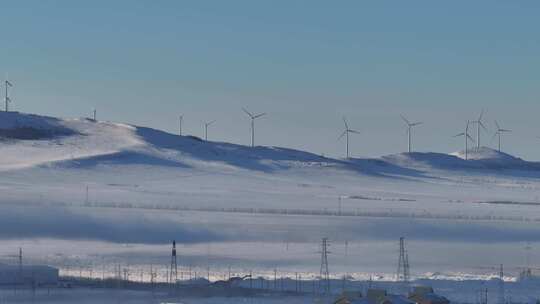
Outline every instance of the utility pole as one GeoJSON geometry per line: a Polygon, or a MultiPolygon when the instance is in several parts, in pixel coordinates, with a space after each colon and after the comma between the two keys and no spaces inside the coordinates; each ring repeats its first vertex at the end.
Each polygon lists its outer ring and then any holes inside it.
{"type": "Polygon", "coordinates": [[[321,264],[320,271],[319,292],[326,295],[330,294],[330,282],[328,262],[328,253],[329,255],[328,246],[328,241],[327,237],[322,239],[321,250],[321,264]]]}

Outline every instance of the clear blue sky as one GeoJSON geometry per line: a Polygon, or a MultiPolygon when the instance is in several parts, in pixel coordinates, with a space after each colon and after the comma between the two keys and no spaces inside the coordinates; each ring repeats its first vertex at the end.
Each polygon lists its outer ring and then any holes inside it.
{"type": "MultiPolygon", "coordinates": [[[[540,1],[528,1],[213,1],[0,1],[0,74],[8,73],[16,86],[13,91],[13,108],[20,111],[67,117],[87,116],[95,106],[100,119],[132,123],[177,132],[177,115],[185,114],[185,132],[203,136],[203,120],[218,120],[209,130],[210,139],[249,144],[249,121],[241,109],[242,105],[255,112],[268,112],[268,116],[257,121],[257,144],[298,148],[333,156],[343,156],[345,143],[336,141],[342,129],[341,116],[346,115],[352,127],[363,133],[350,139],[353,156],[376,156],[403,151],[406,147],[405,130],[398,114],[426,123],[414,132],[413,142],[418,151],[451,152],[462,148],[462,140],[450,137],[462,130],[467,119],[474,119],[482,107],[487,109],[486,123],[492,133],[494,119],[515,132],[504,138],[503,147],[510,153],[530,159],[540,160],[540,120],[540,1]]],[[[491,134],[483,134],[484,143],[495,145],[491,134]]]]}

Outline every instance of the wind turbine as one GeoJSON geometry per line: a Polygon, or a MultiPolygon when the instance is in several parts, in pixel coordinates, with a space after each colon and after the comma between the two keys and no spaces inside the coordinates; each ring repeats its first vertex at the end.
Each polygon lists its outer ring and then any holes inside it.
{"type": "Polygon", "coordinates": [[[411,135],[412,128],[421,124],[422,124],[422,122],[418,122],[412,123],[408,120],[402,115],[400,115],[403,120],[406,124],[407,128],[408,142],[408,152],[410,153],[412,150],[411,142],[411,138],[412,134],[411,135]]]}
{"type": "Polygon", "coordinates": [[[205,139],[207,142],[208,138],[208,127],[213,124],[216,120],[212,120],[214,121],[206,122],[204,123],[205,127],[205,139]]]}
{"type": "Polygon", "coordinates": [[[256,119],[265,115],[266,115],[266,113],[262,113],[258,114],[255,115],[251,113],[244,108],[242,108],[245,113],[250,117],[251,121],[251,146],[254,147],[255,137],[255,127],[254,129],[255,123],[255,119],[256,119]]]}
{"type": "Polygon", "coordinates": [[[179,135],[182,136],[182,129],[183,119],[183,115],[180,115],[179,118],[179,135]]]}
{"type": "Polygon", "coordinates": [[[346,155],[348,159],[349,157],[349,133],[360,134],[360,132],[350,129],[348,125],[347,121],[345,117],[343,117],[343,121],[345,126],[345,129],[338,139],[338,140],[342,138],[344,136],[346,136],[346,155]]]}
{"type": "Polygon", "coordinates": [[[486,132],[487,130],[487,129],[482,122],[482,118],[484,113],[484,109],[483,108],[477,120],[471,122],[477,124],[477,148],[479,151],[480,147],[480,129],[483,128],[486,132]]]}
{"type": "Polygon", "coordinates": [[[465,160],[469,159],[468,158],[468,140],[470,140],[474,143],[475,142],[473,138],[469,135],[469,129],[470,121],[468,120],[466,124],[465,132],[457,134],[454,137],[464,136],[465,138],[465,160]]]}
{"type": "Polygon", "coordinates": [[[501,134],[507,132],[511,132],[511,130],[506,129],[502,129],[499,125],[497,121],[495,119],[495,124],[497,128],[496,133],[495,131],[494,137],[497,136],[498,136],[498,151],[501,152],[501,134]]]}
{"type": "Polygon", "coordinates": [[[9,110],[9,103],[11,103],[11,99],[9,98],[8,91],[8,87],[12,87],[13,86],[11,82],[10,81],[6,79],[5,82],[5,112],[8,112],[9,110]]]}

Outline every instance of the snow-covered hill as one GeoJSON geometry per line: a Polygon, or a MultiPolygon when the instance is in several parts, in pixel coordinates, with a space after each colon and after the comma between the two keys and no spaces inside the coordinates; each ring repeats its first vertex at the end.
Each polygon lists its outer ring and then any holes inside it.
{"type": "MultiPolygon", "coordinates": [[[[481,258],[489,254],[494,264],[517,265],[513,254],[516,242],[539,241],[540,205],[537,198],[540,191],[540,165],[486,148],[468,152],[469,160],[464,159],[462,153],[403,153],[374,158],[335,159],[292,149],[273,147],[251,147],[221,142],[208,142],[192,136],[180,136],[145,127],[87,119],[64,119],[12,112],[0,112],[0,249],[0,255],[8,254],[22,242],[34,252],[39,263],[39,255],[65,256],[94,260],[105,252],[114,257],[130,257],[133,264],[156,263],[155,258],[168,251],[164,244],[174,239],[182,243],[183,256],[197,266],[208,249],[203,244],[217,248],[213,258],[221,265],[228,263],[258,267],[299,267],[298,271],[318,270],[319,259],[314,253],[322,236],[328,237],[336,244],[349,243],[351,265],[359,274],[394,272],[395,242],[402,235],[412,242],[415,270],[421,272],[454,271],[473,272],[467,265],[486,262],[481,258]],[[498,242],[497,253],[485,246],[489,242],[498,242]],[[113,247],[118,244],[135,243],[130,249],[113,247]],[[41,246],[39,240],[47,240],[47,246],[41,246]]],[[[335,264],[333,271],[350,271],[347,267],[335,264]]]]}
{"type": "Polygon", "coordinates": [[[484,147],[479,150],[469,150],[469,160],[465,162],[463,151],[450,154],[436,153],[404,153],[386,156],[379,159],[355,159],[345,160],[328,158],[307,152],[277,147],[252,147],[220,142],[207,142],[192,136],[179,136],[150,128],[118,123],[95,121],[87,118],[73,119],[64,119],[12,112],[0,112],[0,136],[3,140],[0,145],[0,170],[7,170],[37,166],[64,166],[85,168],[102,165],[140,165],[182,167],[205,167],[222,165],[228,169],[236,168],[269,172],[293,168],[312,167],[329,167],[355,171],[360,174],[393,175],[419,175],[418,170],[431,168],[451,170],[474,169],[498,169],[540,170],[539,164],[525,161],[507,154],[484,147]]]}

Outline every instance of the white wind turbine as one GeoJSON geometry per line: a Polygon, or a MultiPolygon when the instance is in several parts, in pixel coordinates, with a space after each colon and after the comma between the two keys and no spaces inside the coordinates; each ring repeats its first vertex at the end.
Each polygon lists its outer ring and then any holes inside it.
{"type": "Polygon", "coordinates": [[[477,125],[477,139],[476,137],[477,144],[477,148],[479,151],[480,147],[480,136],[481,130],[479,129],[483,128],[486,132],[487,130],[487,129],[482,122],[482,118],[484,113],[484,109],[483,108],[477,120],[471,122],[474,123],[477,125]]]}
{"type": "Polygon", "coordinates": [[[498,136],[498,151],[501,152],[501,135],[502,133],[511,132],[511,130],[506,129],[502,129],[499,125],[497,121],[495,119],[495,124],[497,128],[496,133],[495,131],[494,137],[497,136],[498,136]]]}
{"type": "Polygon", "coordinates": [[[345,126],[345,129],[338,139],[338,140],[342,138],[344,136],[346,136],[346,155],[348,159],[349,157],[349,133],[360,134],[360,132],[355,130],[350,129],[348,125],[347,121],[345,117],[343,117],[343,121],[345,126]]]}
{"type": "Polygon", "coordinates": [[[8,94],[8,88],[13,86],[11,82],[10,81],[6,79],[5,82],[5,111],[8,112],[9,110],[9,103],[11,103],[11,100],[8,94]]]}
{"type": "Polygon", "coordinates": [[[266,113],[262,113],[254,115],[244,108],[242,108],[245,113],[250,117],[251,121],[251,146],[254,147],[255,141],[255,119],[262,117],[262,116],[266,115],[266,113]]]}
{"type": "Polygon", "coordinates": [[[408,152],[410,153],[412,150],[411,142],[411,138],[412,134],[411,135],[412,128],[421,124],[423,123],[421,122],[410,123],[403,115],[400,115],[407,127],[408,143],[408,152]]]}
{"type": "Polygon", "coordinates": [[[465,158],[467,161],[468,157],[468,140],[470,140],[474,143],[475,142],[473,138],[469,135],[469,129],[470,121],[468,120],[466,124],[465,132],[457,134],[454,137],[464,136],[465,140],[465,158]]]}
{"type": "Polygon", "coordinates": [[[182,129],[183,119],[183,115],[180,115],[179,118],[179,135],[182,136],[182,129]]]}
{"type": "Polygon", "coordinates": [[[214,121],[206,122],[204,123],[205,127],[205,141],[209,140],[208,139],[208,127],[213,124],[216,120],[212,120],[214,121]]]}

